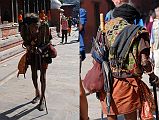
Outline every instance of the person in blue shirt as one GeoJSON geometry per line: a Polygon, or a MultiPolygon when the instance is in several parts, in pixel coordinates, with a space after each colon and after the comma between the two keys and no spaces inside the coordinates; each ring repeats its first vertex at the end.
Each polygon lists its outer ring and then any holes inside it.
{"type": "MultiPolygon", "coordinates": [[[[118,7],[124,4],[129,4],[129,0],[112,0],[116,8],[117,7],[118,7]]],[[[109,20],[114,18],[113,15],[113,13],[114,9],[112,9],[106,14],[105,18],[105,22],[109,21],[109,20]]],[[[134,24],[137,25],[144,26],[144,23],[142,19],[141,18],[137,18],[134,20],[134,24]]]]}
{"type": "MultiPolygon", "coordinates": [[[[80,49],[80,75],[81,73],[81,71],[82,61],[86,58],[85,53],[84,37],[85,31],[85,26],[87,19],[87,13],[85,9],[84,8],[80,8],[79,11],[79,18],[80,16],[79,25],[79,33],[80,49]]],[[[83,87],[81,79],[81,75],[80,76],[80,120],[89,120],[88,113],[88,104],[84,88],[83,87]]],[[[80,5],[84,4],[83,3],[83,2],[84,1],[80,0],[80,5]]]]}
{"type": "Polygon", "coordinates": [[[81,60],[83,61],[85,58],[85,52],[84,39],[84,34],[85,32],[84,27],[86,23],[87,20],[86,15],[86,10],[84,8],[80,8],[79,12],[80,14],[80,18],[79,31],[79,37],[80,41],[79,39],[80,43],[80,50],[81,60]]]}

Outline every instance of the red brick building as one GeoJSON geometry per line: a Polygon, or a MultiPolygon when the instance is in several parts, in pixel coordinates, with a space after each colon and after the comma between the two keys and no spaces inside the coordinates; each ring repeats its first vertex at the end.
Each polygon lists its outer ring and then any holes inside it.
{"type": "Polygon", "coordinates": [[[0,0],[0,12],[1,20],[4,21],[12,22],[16,22],[18,21],[17,19],[18,13],[19,15],[20,10],[23,10],[24,13],[28,13],[28,12],[32,13],[30,12],[38,13],[38,11],[45,10],[47,14],[48,9],[49,11],[50,9],[50,0],[0,0]]]}
{"type": "MultiPolygon", "coordinates": [[[[93,36],[96,36],[96,32],[100,23],[100,13],[103,13],[105,18],[105,14],[111,9],[112,5],[112,1],[110,0],[84,0],[84,2],[81,7],[85,8],[87,11],[87,17],[86,30],[85,39],[86,51],[89,52],[90,52],[91,44],[91,40],[93,36]]],[[[155,1],[153,0],[130,0],[130,2],[131,2],[138,8],[140,12],[146,16],[151,8],[152,8],[152,1],[155,1]]]]}
{"type": "Polygon", "coordinates": [[[6,37],[10,35],[17,34],[18,30],[18,24],[14,24],[17,23],[18,23],[18,15],[21,10],[23,10],[24,15],[26,13],[33,13],[31,12],[37,13],[42,10],[45,10],[45,14],[47,14],[50,9],[50,0],[0,0],[0,37],[6,37]]]}
{"type": "MultiPolygon", "coordinates": [[[[51,26],[56,26],[58,32],[60,29],[60,15],[61,9],[51,9],[51,1],[49,0],[0,0],[0,24],[9,22],[10,24],[9,26],[13,26],[11,24],[16,23],[18,23],[18,15],[22,9],[23,11],[23,15],[27,13],[38,13],[42,10],[44,10],[46,15],[48,15],[49,12],[49,16],[48,19],[51,26]]],[[[67,16],[71,16],[74,6],[73,4],[63,4],[61,8],[64,9],[64,14],[67,16]]],[[[7,27],[7,29],[5,29],[5,26],[8,26],[7,24],[3,24],[3,27],[1,24],[0,29],[0,37],[2,37],[3,36],[3,32],[7,30],[8,31],[11,31],[12,29],[12,27],[7,27]]],[[[9,33],[13,32],[8,32],[8,33],[7,35],[4,36],[10,35],[9,33]]],[[[17,26],[16,26],[17,29],[19,27],[17,26]]],[[[15,26],[14,28],[15,30],[15,26]]]]}
{"type": "Polygon", "coordinates": [[[64,15],[67,17],[72,16],[73,10],[73,8],[76,6],[73,4],[66,4],[64,3],[61,7],[61,9],[65,10],[64,11],[64,15]]]}

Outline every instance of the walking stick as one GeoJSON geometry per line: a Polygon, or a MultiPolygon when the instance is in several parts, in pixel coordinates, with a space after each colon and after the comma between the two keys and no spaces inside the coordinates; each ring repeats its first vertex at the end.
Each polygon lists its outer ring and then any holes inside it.
{"type": "MultiPolygon", "coordinates": [[[[156,108],[155,109],[156,116],[156,120],[159,120],[158,115],[158,106],[157,95],[156,88],[156,84],[152,84],[151,82],[152,87],[153,85],[153,90],[155,103],[156,108]]],[[[151,59],[153,64],[155,64],[154,61],[154,53],[152,49],[152,58],[151,59]]]]}
{"type": "Polygon", "coordinates": [[[80,55],[80,59],[79,70],[79,78],[81,81],[81,70],[82,64],[81,57],[80,55]]]}
{"type": "Polygon", "coordinates": [[[48,114],[48,111],[46,102],[45,95],[44,96],[45,106],[46,110],[46,114],[48,114]]]}
{"type": "Polygon", "coordinates": [[[157,95],[156,88],[156,84],[153,84],[153,88],[154,96],[155,103],[156,109],[155,107],[156,116],[156,120],[159,120],[158,115],[158,108],[157,95]]]}
{"type": "Polygon", "coordinates": [[[101,108],[101,120],[103,120],[104,119],[103,110],[101,108]]]}
{"type": "MultiPolygon", "coordinates": [[[[46,114],[48,114],[48,111],[46,102],[45,93],[44,95],[45,106],[46,110],[46,114]]],[[[46,43],[46,37],[45,39],[46,31],[46,26],[44,26],[44,43],[46,43]]],[[[42,57],[41,59],[42,56],[40,54],[40,67],[41,67],[41,63],[42,57]]],[[[41,69],[42,68],[40,68],[40,69],[41,69]]]]}

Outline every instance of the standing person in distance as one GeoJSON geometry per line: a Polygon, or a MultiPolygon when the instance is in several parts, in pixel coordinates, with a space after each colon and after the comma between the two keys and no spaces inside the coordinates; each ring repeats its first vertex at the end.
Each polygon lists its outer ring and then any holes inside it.
{"type": "Polygon", "coordinates": [[[68,18],[68,32],[69,36],[71,36],[70,33],[71,35],[71,31],[72,21],[72,17],[70,15],[68,18]]]}
{"type": "Polygon", "coordinates": [[[67,43],[67,38],[68,26],[68,22],[65,16],[63,15],[61,20],[62,30],[62,40],[61,42],[63,45],[64,39],[65,36],[65,43],[67,43]]]}

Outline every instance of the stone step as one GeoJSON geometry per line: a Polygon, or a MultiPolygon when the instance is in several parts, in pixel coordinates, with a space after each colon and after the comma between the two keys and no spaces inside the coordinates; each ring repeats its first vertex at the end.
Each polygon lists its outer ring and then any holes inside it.
{"type": "Polygon", "coordinates": [[[0,62],[9,58],[24,51],[25,51],[24,47],[23,49],[21,43],[20,45],[18,45],[14,47],[8,49],[0,52],[0,62]]]}
{"type": "Polygon", "coordinates": [[[11,48],[16,46],[22,43],[22,39],[20,35],[21,34],[17,34],[17,35],[8,36],[8,38],[4,39],[1,38],[0,41],[0,52],[11,48]]]}

